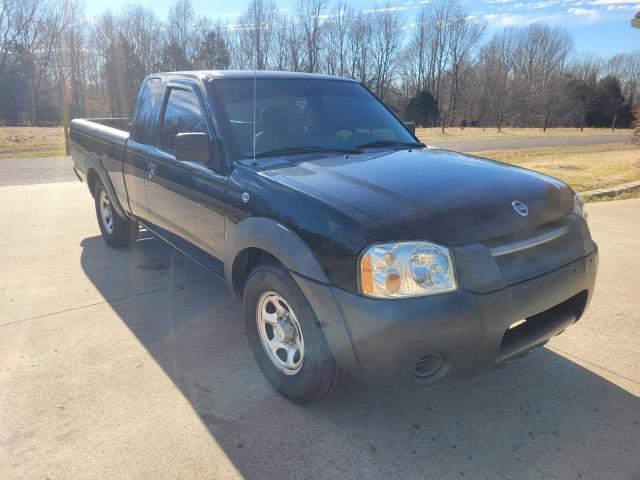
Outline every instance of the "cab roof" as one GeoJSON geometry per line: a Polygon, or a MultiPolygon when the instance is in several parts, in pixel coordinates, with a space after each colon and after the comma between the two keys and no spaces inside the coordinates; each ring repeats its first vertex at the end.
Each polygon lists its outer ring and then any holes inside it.
{"type": "Polygon", "coordinates": [[[198,71],[163,72],[150,75],[166,76],[176,78],[194,78],[214,80],[221,79],[244,79],[257,77],[255,78],[292,79],[325,80],[340,80],[344,81],[355,82],[355,80],[349,78],[343,77],[311,73],[295,72],[271,71],[237,70],[202,70],[198,71]]]}

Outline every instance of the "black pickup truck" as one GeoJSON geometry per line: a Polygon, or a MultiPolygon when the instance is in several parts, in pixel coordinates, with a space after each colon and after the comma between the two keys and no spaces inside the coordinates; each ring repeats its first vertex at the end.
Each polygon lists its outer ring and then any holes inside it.
{"type": "Polygon", "coordinates": [[[322,398],[340,385],[347,374],[370,381],[424,384],[445,377],[468,377],[506,363],[547,342],[582,317],[593,292],[598,260],[597,246],[590,237],[581,199],[564,182],[529,170],[423,145],[411,129],[359,82],[322,75],[264,72],[203,71],[148,75],[141,88],[133,120],[73,120],[70,132],[74,168],[93,196],[102,237],[112,247],[126,247],[136,240],[140,225],[225,280],[236,298],[244,303],[245,330],[257,362],[272,386],[290,399],[301,402],[322,398]]]}

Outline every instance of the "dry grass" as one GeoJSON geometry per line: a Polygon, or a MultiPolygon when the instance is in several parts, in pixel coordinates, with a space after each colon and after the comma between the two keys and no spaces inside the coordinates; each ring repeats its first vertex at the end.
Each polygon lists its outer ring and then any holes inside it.
{"type": "Polygon", "coordinates": [[[585,191],[622,184],[640,179],[640,147],[624,143],[610,143],[593,145],[537,148],[522,150],[508,150],[481,152],[473,153],[479,156],[517,165],[551,175],[564,181],[573,187],[577,191],[585,191]]]}
{"type": "MultiPolygon", "coordinates": [[[[594,145],[556,147],[478,152],[476,155],[518,165],[554,176],[568,183],[578,191],[585,191],[615,185],[640,179],[640,147],[625,143],[611,143],[594,145]]],[[[65,155],[63,128],[4,127],[0,129],[0,159],[13,158],[60,156],[65,155]]],[[[489,129],[448,129],[447,134],[453,140],[492,138],[512,138],[518,136],[528,137],[541,135],[556,136],[602,134],[612,133],[607,129],[587,129],[581,134],[578,129],[549,129],[545,135],[538,129],[507,129],[501,134],[489,129]]],[[[419,129],[419,135],[431,138],[436,134],[441,135],[438,129],[419,129]]]]}
{"type": "Polygon", "coordinates": [[[60,127],[2,127],[0,130],[0,159],[13,158],[65,156],[65,146],[63,129],[60,127]]]}
{"type": "MultiPolygon", "coordinates": [[[[39,128],[31,127],[0,127],[0,159],[9,158],[60,156],[65,154],[63,129],[58,127],[43,127],[39,128]]],[[[417,130],[418,137],[426,142],[433,141],[488,139],[501,139],[525,137],[574,136],[603,135],[611,135],[620,136],[626,134],[631,136],[631,130],[617,130],[613,133],[608,129],[585,129],[584,133],[577,129],[562,128],[556,129],[549,129],[543,133],[541,129],[525,128],[506,128],[499,134],[495,129],[475,128],[448,128],[444,135],[439,128],[423,128],[417,130]]]]}
{"type": "Polygon", "coordinates": [[[443,135],[440,128],[418,128],[416,131],[417,136],[425,143],[436,141],[441,142],[449,140],[453,141],[470,140],[492,140],[522,138],[543,137],[549,137],[566,136],[564,137],[599,135],[611,135],[617,137],[626,135],[631,137],[632,129],[618,129],[613,132],[607,128],[585,128],[582,133],[579,128],[551,128],[544,132],[539,128],[503,128],[499,134],[495,128],[447,128],[443,135]]]}

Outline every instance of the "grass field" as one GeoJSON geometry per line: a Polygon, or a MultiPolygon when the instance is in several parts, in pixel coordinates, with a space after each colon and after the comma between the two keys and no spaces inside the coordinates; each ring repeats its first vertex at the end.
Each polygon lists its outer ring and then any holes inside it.
{"type": "MultiPolygon", "coordinates": [[[[593,145],[554,147],[476,152],[476,155],[518,165],[552,175],[568,183],[577,191],[586,191],[632,181],[640,180],[640,147],[622,142],[616,143],[593,145]]],[[[0,127],[0,161],[4,158],[44,157],[65,155],[63,128],[0,127]]],[[[495,129],[467,128],[446,129],[446,134],[442,135],[439,129],[418,129],[418,135],[423,138],[442,140],[446,138],[451,140],[492,139],[543,136],[554,136],[603,135],[612,134],[609,129],[585,129],[584,133],[577,129],[549,129],[545,134],[539,129],[503,129],[503,133],[498,134],[495,129]]],[[[630,135],[630,130],[623,131],[630,135]]]]}
{"type": "Polygon", "coordinates": [[[439,128],[418,128],[416,131],[418,138],[427,143],[430,141],[436,141],[440,142],[449,140],[453,141],[472,140],[480,140],[484,139],[491,140],[542,137],[572,136],[609,135],[618,137],[626,134],[631,137],[632,129],[617,129],[613,132],[607,128],[596,129],[592,128],[586,128],[581,132],[579,128],[549,128],[545,133],[539,128],[505,128],[499,133],[496,128],[446,128],[444,135],[439,128]]]}
{"type": "Polygon", "coordinates": [[[59,127],[2,127],[0,130],[0,160],[6,158],[43,157],[65,156],[65,145],[63,129],[59,127]]]}
{"type": "Polygon", "coordinates": [[[551,175],[566,182],[579,192],[640,180],[640,147],[625,143],[611,143],[594,145],[537,148],[522,150],[504,150],[473,153],[476,155],[524,167],[551,175]]]}

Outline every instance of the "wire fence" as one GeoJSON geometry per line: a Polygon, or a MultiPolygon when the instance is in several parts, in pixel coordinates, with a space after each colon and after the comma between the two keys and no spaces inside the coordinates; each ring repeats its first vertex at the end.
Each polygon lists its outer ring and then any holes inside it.
{"type": "Polygon", "coordinates": [[[115,116],[103,105],[86,105],[79,107],[73,105],[35,104],[16,103],[10,104],[0,104],[0,159],[32,157],[56,157],[68,155],[68,124],[72,118],[112,118],[115,116]]]}
{"type": "Polygon", "coordinates": [[[84,106],[80,107],[72,105],[67,106],[48,104],[0,104],[0,126],[27,127],[48,127],[63,126],[69,122],[72,118],[89,117],[96,117],[105,118],[113,116],[104,106],[84,106]]]}

